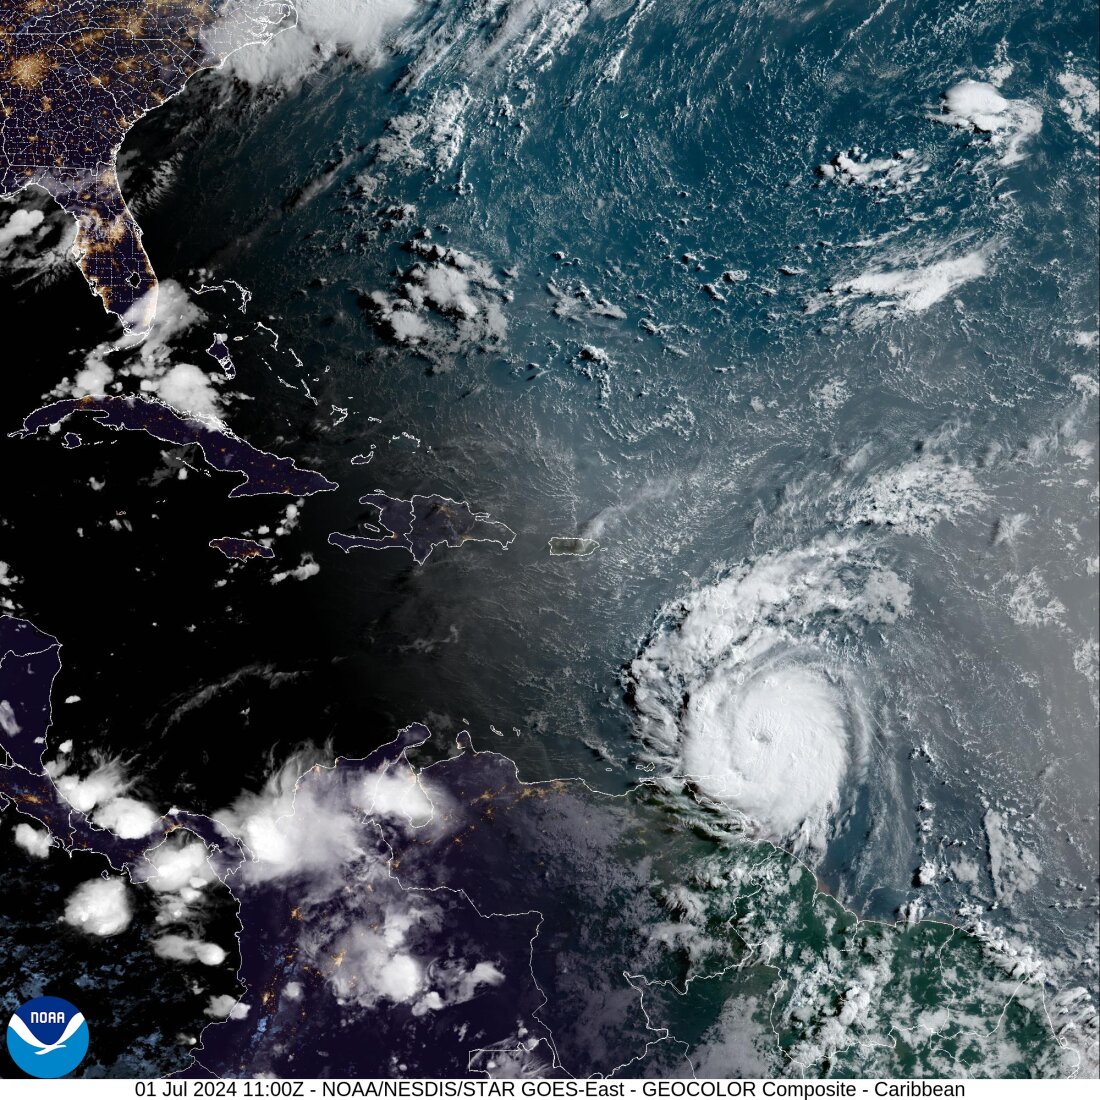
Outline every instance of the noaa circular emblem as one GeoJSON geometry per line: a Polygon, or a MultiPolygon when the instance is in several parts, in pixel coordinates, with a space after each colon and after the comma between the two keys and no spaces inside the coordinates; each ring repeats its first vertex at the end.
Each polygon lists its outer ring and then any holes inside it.
{"type": "Polygon", "coordinates": [[[89,1029],[81,1012],[68,1001],[57,997],[43,996],[28,1001],[18,1009],[9,1021],[7,1031],[7,1047],[13,1061],[25,1072],[37,1078],[58,1078],[71,1073],[83,1059],[89,1046],[89,1029]]]}

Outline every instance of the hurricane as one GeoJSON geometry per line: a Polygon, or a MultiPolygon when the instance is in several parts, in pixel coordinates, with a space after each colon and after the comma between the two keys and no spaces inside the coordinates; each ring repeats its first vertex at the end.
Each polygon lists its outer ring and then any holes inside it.
{"type": "Polygon", "coordinates": [[[810,854],[824,851],[835,817],[864,776],[870,747],[869,724],[857,656],[859,636],[869,624],[893,624],[908,611],[909,586],[890,569],[877,566],[863,544],[854,539],[827,538],[804,549],[771,553],[733,567],[712,585],[663,609],[625,676],[647,762],[692,778],[703,795],[745,819],[757,832],[810,854]]]}

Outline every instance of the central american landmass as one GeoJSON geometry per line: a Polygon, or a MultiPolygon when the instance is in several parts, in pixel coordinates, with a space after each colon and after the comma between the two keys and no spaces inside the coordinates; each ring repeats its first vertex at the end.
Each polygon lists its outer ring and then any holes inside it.
{"type": "Polygon", "coordinates": [[[523,781],[511,758],[476,750],[466,729],[457,734],[455,755],[418,767],[414,755],[432,736],[417,722],[361,759],[337,758],[212,817],[174,809],[128,836],[98,825],[66,800],[47,763],[53,683],[61,667],[59,641],[25,620],[0,615],[0,752],[0,804],[44,826],[62,851],[98,853],[139,887],[157,883],[175,849],[159,850],[173,832],[191,833],[240,907],[242,1000],[217,1014],[190,1052],[185,1076],[382,1077],[395,1075],[696,1076],[956,1077],[994,1070],[996,1076],[1059,1076],[1074,1073],[1076,1056],[1063,1036],[1092,1026],[1071,995],[1052,996],[1041,960],[1020,953],[983,919],[964,929],[935,920],[890,925],[862,920],[824,892],[806,867],[783,850],[754,840],[678,782],[644,781],[622,796],[604,795],[578,780],[523,781]]]}
{"type": "Polygon", "coordinates": [[[232,53],[246,45],[268,41],[294,12],[288,0],[8,0],[0,16],[0,196],[10,196],[31,185],[39,186],[78,221],[73,255],[90,287],[128,331],[145,332],[156,314],[157,280],[141,241],[141,231],[122,197],[116,170],[116,157],[126,133],[143,116],[180,92],[195,72],[219,66],[232,53]]]}

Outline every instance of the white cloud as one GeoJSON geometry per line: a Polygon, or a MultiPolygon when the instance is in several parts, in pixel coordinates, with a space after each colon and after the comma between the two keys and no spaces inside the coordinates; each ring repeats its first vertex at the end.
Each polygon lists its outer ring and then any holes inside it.
{"type": "Polygon", "coordinates": [[[865,328],[890,315],[923,313],[967,283],[988,274],[989,247],[981,247],[955,256],[937,257],[926,252],[922,254],[901,254],[895,257],[886,257],[854,277],[833,281],[824,293],[815,295],[807,302],[807,312],[813,314],[828,305],[838,306],[848,317],[856,329],[865,328]]]}
{"type": "Polygon", "coordinates": [[[860,622],[891,623],[908,610],[909,586],[890,571],[877,567],[857,541],[832,538],[817,541],[805,549],[767,554],[734,567],[724,579],[665,607],[629,673],[632,699],[651,760],[694,778],[702,792],[753,822],[765,833],[805,849],[823,847],[829,821],[841,804],[844,788],[861,772],[867,748],[868,727],[859,684],[847,667],[829,658],[818,637],[823,631],[860,622]]]}
{"type": "Polygon", "coordinates": [[[21,727],[17,719],[13,708],[8,700],[0,700],[0,727],[9,737],[18,735],[21,731],[21,727]]]}
{"type": "Polygon", "coordinates": [[[366,813],[392,818],[402,818],[415,825],[424,824],[433,817],[434,807],[412,768],[407,763],[386,766],[364,779],[357,791],[353,792],[352,801],[366,813]]]}
{"type": "Polygon", "coordinates": [[[178,892],[184,888],[201,889],[213,881],[216,877],[209,863],[206,846],[192,835],[185,833],[171,834],[162,844],[146,852],[146,860],[154,866],[156,872],[147,880],[149,887],[158,892],[178,892]]]}
{"type": "Polygon", "coordinates": [[[127,335],[112,343],[108,342],[98,345],[91,355],[104,356],[120,350],[137,349],[142,364],[150,369],[161,364],[166,356],[169,344],[181,334],[199,322],[205,320],[206,315],[190,298],[186,289],[174,279],[160,280],[156,319],[147,334],[127,335]]]}
{"type": "Polygon", "coordinates": [[[368,296],[375,317],[394,340],[416,347],[429,358],[438,359],[474,346],[498,344],[507,334],[507,323],[502,307],[505,295],[489,264],[457,249],[415,239],[408,246],[419,259],[400,276],[399,292],[395,297],[378,290],[368,296]]]}
{"type": "Polygon", "coordinates": [[[474,998],[486,986],[492,987],[501,984],[506,976],[492,963],[480,962],[468,969],[461,960],[435,964],[427,972],[414,960],[403,957],[402,968],[409,979],[408,989],[389,988],[382,996],[396,1002],[413,1001],[411,1011],[414,1016],[422,1016],[449,1006],[464,1003],[474,998]]]}
{"type": "Polygon", "coordinates": [[[430,979],[432,988],[419,999],[412,1009],[413,1015],[423,1015],[430,1011],[435,1011],[447,1006],[464,1003],[474,998],[486,986],[492,987],[501,984],[505,979],[504,973],[490,962],[478,962],[468,970],[462,962],[457,963],[443,964],[432,969],[430,979]]]}
{"type": "Polygon", "coordinates": [[[463,71],[471,75],[501,69],[513,72],[528,70],[543,71],[551,65],[562,48],[580,29],[590,14],[590,5],[584,0],[521,0],[515,3],[498,4],[483,10],[484,20],[464,18],[460,8],[457,14],[444,5],[428,34],[402,43],[406,48],[423,47],[410,66],[407,84],[418,85],[438,66],[445,65],[447,69],[463,71]]]}
{"type": "Polygon", "coordinates": [[[766,1011],[762,1012],[760,1004],[755,998],[732,997],[723,1005],[719,1018],[704,1035],[692,1058],[696,1073],[701,1078],[751,1077],[764,1078],[777,1076],[781,1072],[777,1063],[780,1056],[774,1035],[769,1028],[760,1023],[761,1016],[767,1017],[766,1011]]]}
{"type": "MultiPolygon", "coordinates": [[[[280,878],[296,878],[306,884],[301,893],[303,900],[322,896],[342,887],[344,874],[353,873],[389,883],[389,869],[375,847],[379,831],[368,816],[380,816],[422,829],[433,819],[436,805],[453,812],[447,792],[434,789],[427,776],[418,774],[402,756],[372,771],[346,761],[327,768],[312,763],[316,753],[302,751],[275,771],[259,792],[244,792],[230,807],[219,812],[218,819],[245,844],[251,857],[239,874],[246,883],[261,883],[280,878]]],[[[195,866],[193,862],[167,879],[173,887],[195,866]]],[[[396,911],[390,917],[390,933],[399,926],[396,911]]],[[[155,852],[150,854],[159,867],[163,859],[155,852]]]]}
{"type": "Polygon", "coordinates": [[[955,85],[943,94],[941,113],[928,116],[933,120],[989,135],[991,143],[1003,151],[998,162],[1006,167],[1024,159],[1023,145],[1041,131],[1043,113],[1041,108],[1025,100],[1008,100],[991,84],[968,79],[955,85]]]}
{"type": "Polygon", "coordinates": [[[119,878],[96,878],[81,884],[70,897],[65,907],[64,918],[68,924],[89,934],[106,937],[120,933],[130,924],[131,908],[125,883],[119,878]]]}
{"type": "Polygon", "coordinates": [[[291,569],[273,573],[270,579],[270,584],[277,584],[289,578],[302,581],[312,578],[320,572],[320,566],[314,559],[311,553],[305,552],[302,556],[299,565],[291,569]]]}
{"type": "Polygon", "coordinates": [[[114,372],[107,363],[101,360],[91,360],[80,370],[76,374],[70,383],[64,384],[66,396],[78,397],[103,395],[107,393],[107,388],[114,379],[114,372]]]}
{"type": "Polygon", "coordinates": [[[74,775],[63,775],[56,780],[56,785],[68,802],[76,809],[85,813],[90,813],[96,805],[107,801],[123,794],[128,785],[118,761],[108,761],[99,765],[86,777],[82,779],[74,775]]]}
{"type": "Polygon", "coordinates": [[[230,1019],[243,1019],[249,1011],[249,1006],[239,1004],[238,999],[228,994],[211,996],[207,1007],[204,1011],[205,1015],[219,1020],[230,1019]]]}
{"type": "Polygon", "coordinates": [[[161,816],[151,807],[135,799],[127,797],[120,797],[109,800],[94,811],[94,820],[96,824],[113,832],[124,839],[135,839],[147,836],[161,816]]]}
{"type": "Polygon", "coordinates": [[[211,374],[191,364],[181,363],[171,366],[163,376],[153,379],[143,379],[139,387],[144,391],[152,393],[181,412],[193,415],[217,417],[220,411],[220,397],[214,386],[211,374]]]}
{"type": "Polygon", "coordinates": [[[226,380],[221,370],[205,371],[193,364],[172,362],[172,341],[207,317],[192,300],[183,286],[174,280],[166,278],[159,285],[156,315],[147,333],[128,333],[117,341],[100,343],[87,354],[82,368],[55,388],[51,396],[60,397],[114,394],[133,389],[126,384],[135,380],[141,393],[159,398],[184,413],[216,418],[220,413],[221,401],[217,386],[226,380]]]}
{"type": "MultiPolygon", "coordinates": [[[[420,18],[411,18],[394,36],[396,48],[410,61],[397,87],[407,95],[409,108],[388,119],[385,132],[374,147],[375,165],[401,172],[428,171],[438,176],[454,167],[465,141],[469,113],[489,103],[513,120],[517,140],[522,141],[528,130],[520,114],[536,100],[536,93],[520,74],[546,70],[588,17],[589,5],[583,0],[523,0],[481,6],[473,19],[465,9],[451,5],[434,5],[420,18]],[[515,102],[498,87],[487,87],[500,73],[509,73],[511,89],[522,89],[525,94],[515,102]],[[446,69],[429,83],[428,77],[441,65],[446,69]]],[[[380,179],[365,172],[360,178],[365,192],[371,193],[380,179]]],[[[390,26],[396,27],[403,17],[400,0],[389,0],[394,16],[390,26]]],[[[325,57],[324,46],[315,52],[325,57]]]]}
{"type": "Polygon", "coordinates": [[[780,664],[764,667],[740,685],[732,668],[722,667],[693,687],[683,720],[681,764],[685,773],[697,778],[706,793],[733,806],[780,837],[795,835],[808,819],[819,820],[835,809],[853,750],[845,701],[822,669],[780,664]]]}
{"type": "Polygon", "coordinates": [[[4,255],[9,249],[14,241],[33,232],[44,221],[44,212],[39,209],[16,208],[11,215],[6,223],[0,227],[0,256],[4,255]]]}
{"type": "Polygon", "coordinates": [[[277,35],[273,41],[244,48],[230,57],[222,71],[249,84],[291,87],[308,74],[319,69],[339,53],[363,64],[370,64],[381,58],[386,40],[398,26],[418,10],[417,0],[296,0],[297,24],[277,35]]]}
{"type": "MultiPolygon", "coordinates": [[[[8,562],[0,561],[0,589],[11,590],[13,595],[16,587],[22,583],[22,578],[15,574],[8,562]]],[[[0,592],[0,611],[14,612],[18,610],[16,602],[7,592],[0,592]]]]}
{"type": "Polygon", "coordinates": [[[870,158],[857,146],[846,152],[837,153],[830,162],[819,166],[817,172],[822,179],[834,181],[841,184],[851,184],[895,195],[907,193],[917,185],[928,168],[928,164],[918,159],[913,149],[905,149],[887,158],[870,158]]]}
{"type": "Polygon", "coordinates": [[[895,527],[910,535],[926,531],[942,520],[952,521],[987,505],[988,496],[978,483],[971,470],[926,448],[919,457],[898,467],[871,476],[861,490],[834,515],[835,520],[848,526],[863,524],[895,527]]]}
{"type": "Polygon", "coordinates": [[[984,819],[991,869],[996,895],[999,901],[1011,903],[1017,894],[1028,891],[1037,884],[1043,869],[1040,859],[1014,837],[1009,820],[1002,814],[993,810],[988,810],[984,819]]]}
{"type": "MultiPolygon", "coordinates": [[[[146,853],[146,861],[150,865],[145,883],[157,894],[158,909],[157,922],[162,925],[187,922],[194,915],[203,902],[206,888],[218,878],[209,862],[206,846],[191,834],[181,831],[171,835],[161,844],[146,853]]],[[[135,873],[146,869],[139,865],[135,873]]]]}
{"type": "MultiPolygon", "coordinates": [[[[303,917],[297,928],[296,956],[324,979],[330,994],[340,1002],[370,1007],[381,1003],[402,1004],[420,1015],[473,998],[481,991],[504,981],[504,973],[493,960],[463,963],[456,950],[440,958],[440,935],[446,927],[445,912],[434,899],[406,890],[397,877],[376,819],[383,817],[408,827],[429,828],[437,805],[447,805],[449,828],[454,820],[449,798],[400,756],[370,769],[360,762],[342,761],[331,767],[306,768],[305,757],[294,758],[270,778],[262,792],[244,795],[218,817],[246,843],[250,856],[236,880],[242,890],[277,879],[295,880],[294,895],[303,917]]],[[[282,992],[291,1001],[305,995],[300,982],[290,982],[282,992]]]]}
{"type": "Polygon", "coordinates": [[[175,934],[167,934],[153,940],[153,948],[156,954],[163,958],[187,963],[198,962],[210,966],[220,965],[227,958],[225,950],[215,944],[175,934]]]}
{"type": "Polygon", "coordinates": [[[68,762],[64,761],[49,764],[57,787],[65,799],[76,809],[91,816],[97,825],[127,839],[136,839],[148,834],[160,817],[156,810],[147,804],[125,795],[132,783],[125,775],[118,760],[103,761],[85,777],[63,774],[68,762]]]}
{"type": "Polygon", "coordinates": [[[52,842],[51,834],[47,830],[41,829],[26,823],[21,823],[16,825],[14,832],[15,843],[36,858],[43,859],[47,858],[52,842]]]}
{"type": "Polygon", "coordinates": [[[295,756],[270,778],[260,793],[244,793],[231,807],[218,815],[232,832],[244,841],[255,859],[245,865],[242,874],[247,880],[260,882],[279,877],[322,877],[361,855],[359,832],[361,814],[353,810],[346,797],[321,796],[317,784],[307,784],[296,793],[296,782],[306,766],[301,758],[295,756]]]}
{"type": "Polygon", "coordinates": [[[1050,592],[1042,575],[1038,569],[1032,569],[1026,576],[1018,577],[1010,575],[1007,579],[1016,583],[1008,599],[1008,611],[1013,620],[1021,625],[1030,626],[1049,625],[1061,621],[1066,611],[1065,605],[1050,592]]]}
{"type": "Polygon", "coordinates": [[[465,84],[436,91],[422,110],[403,113],[389,119],[384,136],[376,143],[375,153],[378,164],[395,166],[406,172],[428,169],[441,173],[452,166],[458,156],[465,138],[466,128],[463,116],[473,97],[465,84]]]}
{"type": "Polygon", "coordinates": [[[411,1003],[428,991],[426,962],[416,958],[409,948],[407,942],[410,931],[422,925],[433,931],[441,925],[439,910],[431,906],[422,906],[410,901],[405,904],[391,902],[382,909],[379,920],[355,925],[344,932],[334,941],[315,948],[318,964],[324,973],[335,996],[344,1001],[352,1001],[364,1007],[371,1007],[380,1002],[411,1003]]]}
{"type": "Polygon", "coordinates": [[[1065,114],[1072,129],[1090,139],[1094,145],[1100,142],[1100,133],[1097,129],[1097,117],[1100,112],[1100,90],[1095,83],[1084,76],[1067,70],[1056,78],[1064,93],[1063,97],[1059,102],[1059,106],[1065,114]]]}
{"type": "Polygon", "coordinates": [[[68,275],[72,266],[72,249],[77,233],[76,220],[53,203],[44,192],[32,185],[19,195],[20,206],[14,208],[0,228],[0,256],[6,273],[20,275],[20,283],[32,279],[43,285],[49,285],[68,275]]]}
{"type": "Polygon", "coordinates": [[[434,329],[430,322],[421,315],[408,303],[401,299],[392,299],[382,292],[376,291],[371,293],[370,298],[377,310],[379,318],[387,325],[393,338],[402,343],[416,344],[433,335],[434,329]]]}

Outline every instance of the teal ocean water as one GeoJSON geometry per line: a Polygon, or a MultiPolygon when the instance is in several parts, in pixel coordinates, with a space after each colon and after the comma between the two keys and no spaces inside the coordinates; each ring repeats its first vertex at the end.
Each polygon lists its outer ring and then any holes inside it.
{"type": "MultiPolygon", "coordinates": [[[[73,453],[39,446],[40,485],[73,486],[43,517],[42,489],[17,491],[7,549],[23,611],[65,644],[61,691],[84,699],[73,732],[74,775],[121,754],[143,800],[215,812],[262,783],[304,744],[303,762],[365,756],[413,721],[434,732],[418,763],[451,756],[457,732],[515,761],[525,782],[572,778],[561,819],[607,821],[587,858],[559,850],[576,879],[621,875],[624,894],[648,899],[586,948],[616,961],[599,1041],[535,1049],[508,1071],[554,1067],[573,1073],[1068,1074],[1095,1055],[1097,880],[1097,33],[1095,14],[1071,4],[546,2],[370,6],[348,22],[306,5],[289,47],[236,60],[139,124],[122,151],[123,178],[176,323],[161,333],[164,359],[222,373],[205,349],[222,333],[237,375],[174,393],[210,406],[238,434],[341,483],[302,504],[232,501],[182,454],[91,433],[73,453]],[[511,528],[515,541],[437,548],[421,567],[401,550],[338,552],[328,534],[369,535],[376,514],[359,496],[449,496],[511,528]],[[231,535],[272,541],[274,559],[231,564],[205,545],[231,535]],[[65,579],[35,572],[32,531],[84,563],[65,579]],[[551,538],[588,539],[586,554],[550,555],[551,538]],[[648,1051],[639,1003],[668,1040],[648,1051]]],[[[16,300],[79,319],[77,338],[45,333],[20,415],[82,369],[110,329],[72,275],[18,252],[8,271],[16,300]]],[[[490,845],[471,845],[469,874],[484,885],[510,881],[490,845]]],[[[534,857],[536,828],[522,826],[517,858],[534,857]]],[[[310,1012],[338,1012],[320,983],[310,1012]]],[[[3,441],[13,470],[31,445],[3,441]]],[[[561,981],[594,1020],[600,1007],[561,981]]]]}

